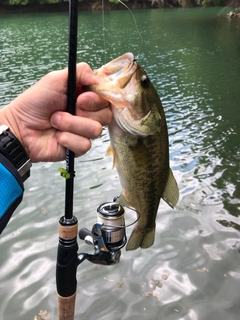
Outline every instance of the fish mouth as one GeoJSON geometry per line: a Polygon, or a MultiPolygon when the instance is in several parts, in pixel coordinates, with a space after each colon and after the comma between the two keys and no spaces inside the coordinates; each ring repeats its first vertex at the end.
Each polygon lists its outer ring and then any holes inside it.
{"type": "MultiPolygon", "coordinates": [[[[136,104],[138,109],[142,103],[141,94],[141,88],[137,76],[138,65],[134,56],[132,53],[128,52],[104,65],[94,73],[99,79],[99,84],[87,86],[86,89],[95,92],[111,103],[111,108],[113,112],[115,121],[120,129],[132,135],[145,137],[146,136],[155,134],[156,132],[160,130],[158,124],[161,118],[160,115],[154,113],[150,110],[145,114],[136,110],[136,104]]],[[[118,128],[114,126],[116,130],[118,128]]]]}
{"type": "Polygon", "coordinates": [[[129,52],[115,59],[104,65],[99,69],[94,72],[99,80],[99,84],[95,85],[86,86],[85,89],[96,92],[103,98],[109,101],[110,103],[115,104],[116,101],[121,102],[125,100],[126,93],[125,89],[126,89],[134,74],[137,68],[137,64],[133,54],[129,52]]]}
{"type": "MultiPolygon", "coordinates": [[[[101,82],[102,80],[102,76],[106,82],[113,81],[117,79],[119,81],[124,78],[129,78],[128,81],[129,82],[137,67],[136,60],[133,54],[129,52],[115,59],[103,66],[94,73],[98,76],[101,77],[101,82]]],[[[122,87],[126,79],[124,81],[122,81],[122,87]]]]}

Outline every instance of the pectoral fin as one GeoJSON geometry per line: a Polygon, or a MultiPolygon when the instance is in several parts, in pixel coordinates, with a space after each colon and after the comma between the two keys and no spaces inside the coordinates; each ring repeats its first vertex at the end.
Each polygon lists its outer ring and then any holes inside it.
{"type": "Polygon", "coordinates": [[[117,155],[114,149],[110,144],[108,148],[107,147],[106,155],[107,157],[112,156],[113,156],[113,168],[116,166],[117,162],[117,155]]]}
{"type": "Polygon", "coordinates": [[[179,197],[179,191],[177,183],[174,177],[171,169],[169,169],[169,174],[166,186],[162,197],[163,199],[170,207],[174,208],[176,205],[178,201],[179,197]]]}

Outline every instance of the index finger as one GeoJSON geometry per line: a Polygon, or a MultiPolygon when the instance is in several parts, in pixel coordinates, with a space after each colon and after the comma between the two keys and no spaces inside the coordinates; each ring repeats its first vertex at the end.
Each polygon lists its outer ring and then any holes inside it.
{"type": "Polygon", "coordinates": [[[97,79],[97,77],[91,68],[87,63],[83,62],[77,64],[76,74],[77,86],[85,86],[89,85],[98,84],[99,82],[97,79]]]}
{"type": "Polygon", "coordinates": [[[77,107],[83,110],[90,111],[97,111],[110,106],[110,103],[106,100],[102,98],[97,94],[93,92],[87,91],[89,92],[84,92],[78,96],[76,103],[77,107]]]}

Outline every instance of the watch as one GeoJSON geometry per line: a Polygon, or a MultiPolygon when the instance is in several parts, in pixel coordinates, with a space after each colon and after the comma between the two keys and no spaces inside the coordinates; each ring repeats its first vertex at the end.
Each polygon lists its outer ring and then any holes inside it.
{"type": "Polygon", "coordinates": [[[16,137],[10,130],[7,125],[0,125],[0,153],[4,155],[14,166],[15,167],[22,178],[23,182],[30,176],[31,161],[19,140],[16,137]]]}

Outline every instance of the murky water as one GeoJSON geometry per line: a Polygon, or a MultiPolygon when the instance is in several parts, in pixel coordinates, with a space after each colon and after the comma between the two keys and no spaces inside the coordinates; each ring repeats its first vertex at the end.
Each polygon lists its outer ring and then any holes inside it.
{"type": "MultiPolygon", "coordinates": [[[[240,188],[240,33],[240,20],[227,20],[223,8],[205,9],[141,10],[133,11],[143,40],[143,46],[130,15],[127,11],[105,13],[105,40],[102,31],[102,15],[98,12],[84,12],[79,14],[79,35],[78,60],[87,62],[95,68],[129,50],[139,56],[139,62],[147,71],[161,97],[166,114],[169,130],[171,165],[178,182],[181,196],[176,209],[172,210],[164,203],[160,204],[157,220],[156,241],[150,249],[127,252],[123,249],[120,264],[111,267],[97,266],[85,261],[78,269],[78,287],[76,303],[76,319],[87,320],[97,318],[103,320],[121,319],[202,320],[239,320],[240,272],[240,240],[239,236],[240,188]]],[[[55,269],[58,238],[57,229],[58,221],[64,212],[64,201],[65,183],[56,168],[66,165],[62,163],[41,163],[33,165],[31,177],[26,183],[25,198],[0,238],[0,320],[31,319],[42,310],[49,311],[53,319],[57,319],[55,269]]],[[[4,105],[50,70],[67,66],[68,15],[64,13],[54,14],[9,15],[0,17],[0,106],[4,105]]],[[[79,220],[79,227],[91,228],[95,220],[95,211],[100,203],[111,200],[121,191],[116,171],[112,169],[112,159],[104,157],[109,141],[106,128],[101,137],[93,142],[93,147],[88,154],[76,160],[76,169],[74,211],[79,220]]],[[[80,252],[91,252],[91,248],[79,240],[80,252]]],[[[136,217],[128,215],[126,219],[130,223],[136,217]]]]}

